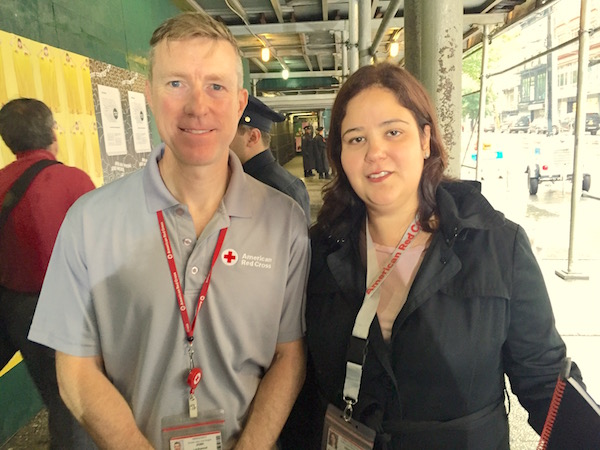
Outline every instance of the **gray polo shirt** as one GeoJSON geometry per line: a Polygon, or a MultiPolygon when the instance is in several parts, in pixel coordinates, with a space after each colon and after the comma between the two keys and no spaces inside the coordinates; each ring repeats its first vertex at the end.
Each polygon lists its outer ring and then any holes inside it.
{"type": "Polygon", "coordinates": [[[156,211],[163,211],[188,311],[193,315],[201,286],[207,274],[220,229],[228,226],[226,237],[214,268],[206,300],[199,314],[194,335],[195,363],[203,370],[203,377],[196,391],[199,411],[224,408],[226,420],[224,435],[225,448],[238,436],[259,383],[272,360],[276,344],[296,340],[303,336],[303,307],[310,254],[306,221],[302,210],[294,200],[244,174],[238,158],[230,152],[229,163],[232,174],[227,191],[218,210],[197,240],[188,208],[174,199],[162,182],[157,163],[162,154],[162,147],[154,150],[145,168],[83,196],[69,211],[58,235],[29,335],[30,339],[71,355],[82,356],[102,355],[108,377],[130,405],[139,427],[156,448],[160,447],[160,424],[164,416],[186,413],[189,390],[185,382],[189,364],[186,338],[159,229],[156,211]]]}

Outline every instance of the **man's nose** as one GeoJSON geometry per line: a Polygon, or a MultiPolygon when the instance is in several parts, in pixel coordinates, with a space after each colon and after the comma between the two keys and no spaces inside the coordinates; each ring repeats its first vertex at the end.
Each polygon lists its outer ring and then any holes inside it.
{"type": "Polygon", "coordinates": [[[186,102],[185,113],[194,116],[200,116],[206,113],[209,105],[210,99],[204,89],[200,87],[194,87],[191,91],[189,97],[186,102]]]}

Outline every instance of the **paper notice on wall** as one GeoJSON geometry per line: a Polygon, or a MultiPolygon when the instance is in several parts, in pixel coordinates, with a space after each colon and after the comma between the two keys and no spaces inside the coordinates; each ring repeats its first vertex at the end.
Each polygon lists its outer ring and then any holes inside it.
{"type": "Polygon", "coordinates": [[[132,130],[134,146],[135,153],[145,153],[151,151],[151,146],[145,97],[142,93],[136,92],[128,91],[130,114],[132,125],[132,130]]]}
{"type": "Polygon", "coordinates": [[[121,155],[127,154],[127,148],[125,136],[123,116],[120,93],[118,89],[102,85],[98,85],[98,93],[106,154],[110,156],[121,155]]]}

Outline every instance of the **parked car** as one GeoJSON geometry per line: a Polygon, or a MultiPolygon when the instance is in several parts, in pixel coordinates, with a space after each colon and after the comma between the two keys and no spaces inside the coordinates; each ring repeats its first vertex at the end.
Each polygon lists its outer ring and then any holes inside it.
{"type": "MultiPolygon", "coordinates": [[[[591,112],[586,113],[585,126],[585,132],[589,132],[595,136],[600,128],[600,113],[591,112]]],[[[560,130],[567,132],[574,133],[575,123],[575,112],[567,113],[563,118],[560,119],[560,130]]]]}
{"type": "Polygon", "coordinates": [[[500,127],[500,131],[503,133],[511,130],[510,129],[510,128],[518,118],[518,116],[512,115],[511,116],[507,116],[502,122],[500,127]]]}
{"type": "MultiPolygon", "coordinates": [[[[548,134],[548,119],[543,117],[535,119],[530,123],[528,130],[529,133],[544,134],[548,134]]],[[[559,130],[557,125],[552,125],[552,134],[557,135],[559,130]]]]}
{"type": "Polygon", "coordinates": [[[529,116],[520,116],[515,122],[510,125],[509,130],[510,133],[528,132],[529,126],[530,124],[530,120],[529,116]]]}
{"type": "MultiPolygon", "coordinates": [[[[554,144],[547,143],[534,149],[531,161],[526,170],[528,187],[530,195],[535,195],[538,191],[539,184],[543,182],[572,181],[573,163],[573,148],[562,141],[554,144]]],[[[582,191],[589,191],[591,184],[591,175],[588,173],[583,173],[582,180],[582,191]]]]}

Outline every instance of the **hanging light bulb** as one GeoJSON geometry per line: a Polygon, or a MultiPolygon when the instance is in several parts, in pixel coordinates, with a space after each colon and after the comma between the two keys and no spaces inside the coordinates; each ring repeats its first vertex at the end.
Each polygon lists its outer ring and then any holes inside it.
{"type": "Polygon", "coordinates": [[[287,69],[283,69],[281,73],[283,79],[286,80],[289,78],[289,70],[287,69]]]}
{"type": "Polygon", "coordinates": [[[263,47],[261,50],[261,58],[263,62],[265,62],[269,61],[270,57],[270,51],[268,47],[263,47]]]}
{"type": "Polygon", "coordinates": [[[399,51],[399,43],[397,42],[392,42],[390,45],[390,50],[389,48],[390,55],[391,57],[395,57],[398,55],[399,51]]]}

